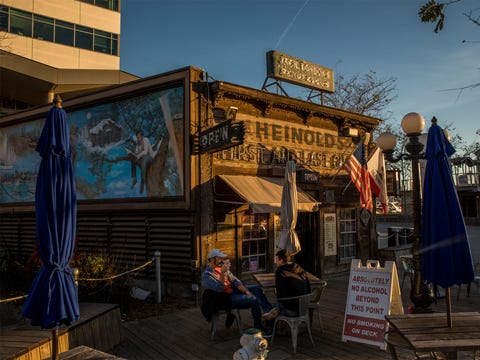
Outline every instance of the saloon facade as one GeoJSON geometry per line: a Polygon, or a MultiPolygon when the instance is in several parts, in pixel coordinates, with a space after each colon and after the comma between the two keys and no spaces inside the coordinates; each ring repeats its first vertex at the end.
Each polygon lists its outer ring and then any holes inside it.
{"type": "MultiPolygon", "coordinates": [[[[97,93],[63,102],[71,129],[78,198],[77,252],[108,251],[127,269],[151,259],[155,251],[161,251],[162,280],[169,291],[189,288],[206,261],[206,254],[213,248],[219,248],[231,257],[235,272],[245,279],[254,273],[273,270],[276,238],[281,230],[280,205],[286,160],[296,160],[300,211],[296,229],[303,249],[294,259],[312,272],[321,276],[347,271],[352,258],[375,259],[377,248],[373,215],[359,208],[359,195],[342,166],[360,140],[370,146],[371,134],[380,121],[376,119],[264,91],[219,81],[209,81],[202,69],[189,67],[113,87],[97,93]],[[154,150],[144,174],[128,154],[136,152],[137,133],[141,130],[154,150]]],[[[39,160],[34,148],[50,105],[5,116],[0,119],[0,136],[2,155],[0,201],[0,219],[1,247],[20,261],[26,261],[34,252],[35,226],[34,189],[39,160]]],[[[154,269],[147,269],[142,275],[146,280],[154,278],[154,269]]]]}

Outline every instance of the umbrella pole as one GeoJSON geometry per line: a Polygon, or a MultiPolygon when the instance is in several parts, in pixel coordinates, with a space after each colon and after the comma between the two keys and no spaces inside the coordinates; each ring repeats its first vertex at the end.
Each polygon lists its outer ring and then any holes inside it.
{"type": "Polygon", "coordinates": [[[52,355],[51,359],[54,360],[58,360],[58,338],[59,332],[58,328],[52,330],[52,355]]]}
{"type": "Polygon", "coordinates": [[[453,326],[452,321],[451,302],[450,291],[450,287],[446,288],[446,297],[447,315],[447,323],[449,328],[452,328],[453,326]]]}

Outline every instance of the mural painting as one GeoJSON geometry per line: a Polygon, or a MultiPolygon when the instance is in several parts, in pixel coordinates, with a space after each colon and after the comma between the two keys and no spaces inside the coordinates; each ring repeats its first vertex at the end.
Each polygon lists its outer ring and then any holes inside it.
{"type": "MultiPolygon", "coordinates": [[[[75,171],[78,200],[90,200],[136,198],[158,198],[184,196],[184,87],[180,86],[127,99],[95,106],[67,113],[71,137],[72,155],[75,171]]],[[[0,128],[0,204],[34,201],[36,177],[41,156],[35,151],[36,143],[42,130],[45,118],[29,123],[0,128]]]]}

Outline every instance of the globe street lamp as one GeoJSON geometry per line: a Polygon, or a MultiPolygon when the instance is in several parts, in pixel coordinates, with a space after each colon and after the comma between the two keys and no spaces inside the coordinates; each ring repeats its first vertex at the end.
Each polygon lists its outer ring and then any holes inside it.
{"type": "Polygon", "coordinates": [[[419,161],[425,157],[423,151],[424,145],[420,140],[421,134],[425,126],[425,121],[422,115],[412,112],[404,116],[401,123],[402,128],[409,140],[405,147],[407,152],[394,157],[394,150],[396,143],[396,139],[394,135],[390,133],[382,133],[377,140],[377,144],[382,150],[387,161],[392,162],[397,162],[401,160],[411,160],[412,170],[413,212],[413,245],[412,249],[414,274],[414,278],[411,290],[410,297],[414,305],[414,312],[429,312],[433,299],[433,294],[429,287],[422,281],[421,272],[422,215],[421,192],[420,163],[419,161]]]}

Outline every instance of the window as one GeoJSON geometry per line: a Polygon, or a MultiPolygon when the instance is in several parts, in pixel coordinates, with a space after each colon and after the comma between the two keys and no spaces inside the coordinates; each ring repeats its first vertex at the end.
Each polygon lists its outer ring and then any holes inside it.
{"type": "Polygon", "coordinates": [[[345,208],[340,210],[340,234],[339,251],[339,255],[340,261],[352,259],[356,257],[357,228],[356,209],[354,208],[345,208]]]}
{"type": "Polygon", "coordinates": [[[111,48],[112,46],[111,54],[114,55],[118,55],[118,35],[116,34],[112,34],[112,41],[111,48]]]}
{"type": "Polygon", "coordinates": [[[81,0],[79,1],[107,9],[115,11],[119,11],[119,0],[81,0]]]}
{"type": "Polygon", "coordinates": [[[34,14],[34,22],[33,37],[40,40],[53,41],[54,35],[54,19],[47,17],[34,14]]]}
{"type": "Polygon", "coordinates": [[[88,27],[77,25],[76,24],[75,41],[75,47],[81,48],[89,50],[93,50],[93,29],[88,27]]]}
{"type": "Polygon", "coordinates": [[[8,30],[8,26],[9,8],[5,6],[0,5],[0,31],[4,31],[7,32],[8,30]]]}
{"type": "Polygon", "coordinates": [[[94,51],[110,54],[111,44],[111,34],[103,31],[98,30],[94,30],[94,51]]]}
{"type": "Polygon", "coordinates": [[[118,11],[118,0],[95,0],[95,5],[100,7],[112,10],[118,11]]]}
{"type": "Polygon", "coordinates": [[[267,269],[266,268],[266,255],[268,235],[268,214],[245,214],[243,217],[243,229],[242,252],[242,273],[249,272],[255,272],[267,269]]]}
{"type": "MultiPolygon", "coordinates": [[[[0,4],[0,31],[8,32],[37,39],[80,48],[117,56],[118,56],[119,39],[119,35],[59,20],[53,18],[35,14],[6,6],[0,4]]],[[[91,0],[85,1],[104,8],[98,3],[107,4],[118,8],[119,2],[110,0],[108,1],[91,0]]]]}
{"type": "Polygon", "coordinates": [[[74,24],[68,22],[57,20],[55,22],[55,42],[61,44],[70,46],[74,46],[74,24]]]}
{"type": "Polygon", "coordinates": [[[32,37],[32,13],[27,12],[11,8],[10,11],[10,32],[20,35],[25,36],[32,37]]]}

